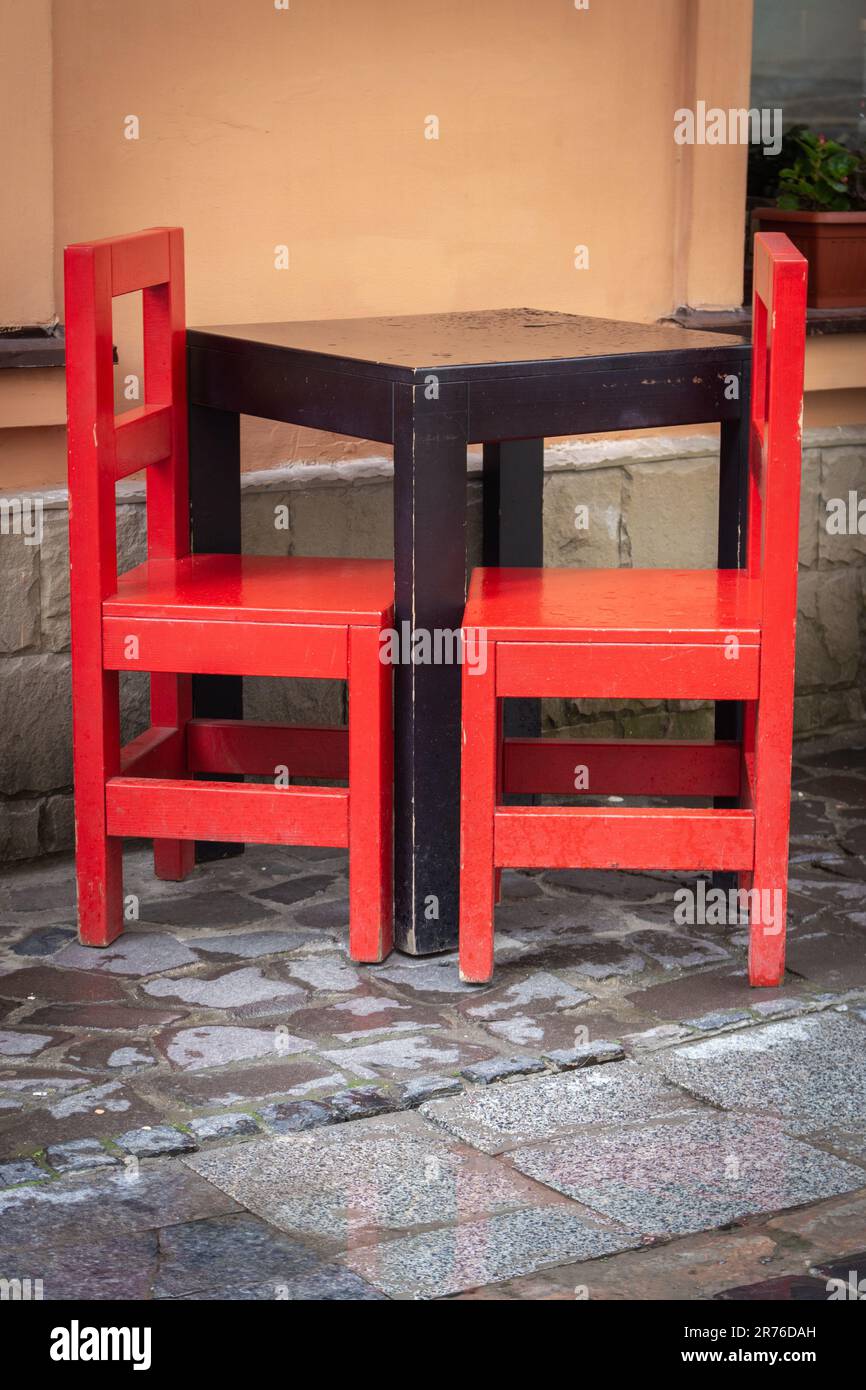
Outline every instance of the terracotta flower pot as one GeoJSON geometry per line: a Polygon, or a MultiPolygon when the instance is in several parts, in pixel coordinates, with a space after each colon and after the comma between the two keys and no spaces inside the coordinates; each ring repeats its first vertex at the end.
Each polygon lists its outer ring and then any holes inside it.
{"type": "Polygon", "coordinates": [[[842,212],[791,211],[777,208],[757,208],[754,215],[757,229],[785,233],[807,259],[809,264],[807,305],[814,308],[840,308],[866,305],[866,211],[842,212]]]}

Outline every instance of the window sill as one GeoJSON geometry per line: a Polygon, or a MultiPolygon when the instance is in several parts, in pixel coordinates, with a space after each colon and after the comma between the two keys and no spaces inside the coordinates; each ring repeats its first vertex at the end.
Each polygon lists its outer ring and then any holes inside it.
{"type": "Polygon", "coordinates": [[[64,367],[65,363],[65,338],[63,326],[59,324],[50,329],[35,324],[12,330],[0,328],[0,370],[8,369],[64,367]]]}
{"type": "MultiPolygon", "coordinates": [[[[681,308],[660,321],[672,323],[691,329],[749,336],[751,331],[751,308],[746,306],[737,309],[712,311],[681,308]]],[[[866,305],[848,308],[830,309],[808,309],[806,317],[807,336],[866,333],[866,305]]]]}

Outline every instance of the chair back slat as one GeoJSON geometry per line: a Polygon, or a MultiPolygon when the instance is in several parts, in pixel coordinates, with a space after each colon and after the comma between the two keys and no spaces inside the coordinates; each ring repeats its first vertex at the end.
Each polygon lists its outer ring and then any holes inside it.
{"type": "Polygon", "coordinates": [[[183,233],[181,228],[155,228],[136,234],[69,246],[65,253],[70,541],[74,585],[84,584],[89,597],[103,599],[117,586],[114,484],[117,480],[146,468],[148,555],[152,558],[179,558],[189,553],[187,423],[183,251],[183,233]],[[142,406],[119,415],[114,413],[112,311],[113,298],[142,291],[144,365],[142,406]]]}
{"type": "Polygon", "coordinates": [[[796,580],[798,556],[807,262],[785,235],[777,233],[760,233],[755,240],[753,308],[753,351],[749,465],[749,519],[747,545],[747,569],[762,581],[764,619],[794,621],[796,610],[796,580]]]}

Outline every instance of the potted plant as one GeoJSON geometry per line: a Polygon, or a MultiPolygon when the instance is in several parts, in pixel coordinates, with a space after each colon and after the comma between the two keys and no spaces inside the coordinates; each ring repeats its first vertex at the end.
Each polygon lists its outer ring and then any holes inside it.
{"type": "Polygon", "coordinates": [[[805,129],[797,132],[793,161],[779,172],[779,191],[774,208],[757,208],[754,215],[758,230],[784,232],[809,261],[808,306],[816,308],[836,308],[866,305],[866,209],[861,191],[863,171],[861,159],[839,143],[805,129]]]}

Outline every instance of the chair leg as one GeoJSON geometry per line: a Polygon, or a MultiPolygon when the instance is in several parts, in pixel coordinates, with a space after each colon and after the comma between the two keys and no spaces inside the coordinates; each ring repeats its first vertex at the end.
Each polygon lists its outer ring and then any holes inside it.
{"type": "Polygon", "coordinates": [[[379,631],[375,628],[352,627],[349,636],[349,869],[350,903],[349,952],[352,961],[371,963],[381,961],[391,952],[393,941],[392,885],[393,881],[393,758],[392,667],[380,659],[379,631]]]}
{"type": "MultiPolygon", "coordinates": [[[[152,726],[184,729],[192,714],[191,677],[154,672],[151,676],[151,722],[152,726]]],[[[159,879],[170,881],[181,881],[193,871],[195,860],[195,845],[193,841],[153,839],[154,872],[159,879]]],[[[183,777],[186,773],[185,757],[181,751],[174,766],[165,768],[165,776],[183,777]]]]}
{"type": "Polygon", "coordinates": [[[120,744],[119,721],[119,686],[117,672],[102,672],[91,685],[73,656],[73,752],[75,795],[76,860],[79,940],[85,946],[106,947],[123,931],[122,840],[106,835],[105,783],[119,771],[120,744]]]}
{"type": "Polygon", "coordinates": [[[750,883],[741,885],[749,888],[750,918],[749,979],[752,986],[772,987],[780,983],[784,972],[785,958],[791,763],[791,709],[772,709],[765,699],[758,707],[755,747],[755,846],[754,867],[750,883]]]}
{"type": "Polygon", "coordinates": [[[461,980],[473,983],[484,983],[492,978],[494,961],[494,816],[496,800],[498,753],[498,726],[495,678],[495,644],[486,647],[486,659],[475,666],[464,665],[462,677],[462,735],[459,953],[461,980]]]}
{"type": "MultiPolygon", "coordinates": [[[[501,699],[496,702],[496,736],[497,758],[496,804],[501,803],[503,798],[504,744],[505,731],[504,726],[504,703],[501,699]]],[[[501,868],[494,868],[494,902],[496,906],[501,902],[502,892],[501,886],[502,872],[501,868]]]]}

